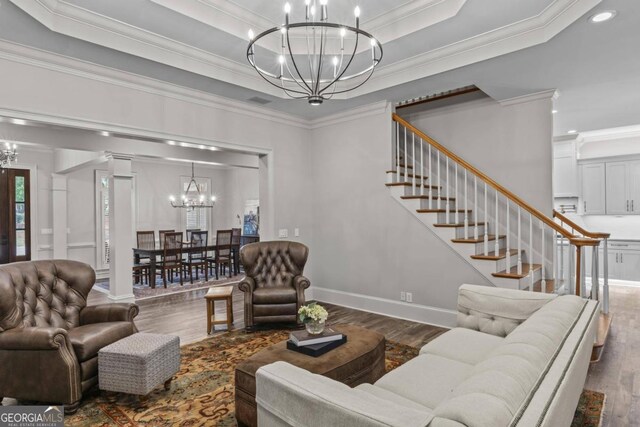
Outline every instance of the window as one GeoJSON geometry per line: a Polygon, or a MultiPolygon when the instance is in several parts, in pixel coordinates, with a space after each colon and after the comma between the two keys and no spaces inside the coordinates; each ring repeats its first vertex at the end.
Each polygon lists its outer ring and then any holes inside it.
{"type": "Polygon", "coordinates": [[[15,169],[1,169],[0,174],[0,263],[30,260],[31,256],[30,229],[29,170],[15,169]]]}
{"type": "MultiPolygon", "coordinates": [[[[183,214],[183,223],[185,226],[185,230],[193,229],[208,230],[211,211],[211,209],[205,208],[197,208],[193,210],[186,210],[183,214]]],[[[194,178],[201,194],[208,200],[210,197],[211,180],[208,178],[194,178]]],[[[186,191],[191,178],[189,177],[181,177],[181,194],[185,194],[186,191]]],[[[190,197],[197,198],[198,193],[196,189],[192,186],[186,197],[190,197]]]]}

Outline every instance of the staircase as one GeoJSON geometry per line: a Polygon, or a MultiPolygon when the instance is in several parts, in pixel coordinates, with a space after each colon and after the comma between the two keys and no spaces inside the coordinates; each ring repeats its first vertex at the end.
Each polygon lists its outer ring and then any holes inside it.
{"type": "Polygon", "coordinates": [[[551,217],[541,212],[396,114],[393,114],[394,128],[391,168],[386,171],[388,188],[395,199],[469,264],[485,277],[488,284],[499,287],[549,293],[565,294],[569,293],[601,300],[603,314],[608,315],[608,271],[606,250],[608,233],[592,233],[582,229],[556,211],[551,217]],[[591,286],[589,290],[586,279],[585,262],[588,251],[592,258],[591,286]],[[603,275],[598,270],[598,248],[602,242],[605,248],[603,275]],[[602,290],[599,282],[602,275],[603,281],[602,290]]]}

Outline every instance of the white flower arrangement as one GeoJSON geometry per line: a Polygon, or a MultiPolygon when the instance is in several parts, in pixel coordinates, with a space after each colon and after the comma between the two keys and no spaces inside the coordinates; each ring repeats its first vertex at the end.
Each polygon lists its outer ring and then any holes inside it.
{"type": "Polygon", "coordinates": [[[312,322],[317,322],[321,323],[326,321],[328,314],[327,310],[323,307],[314,302],[313,302],[301,307],[298,312],[299,316],[301,322],[305,323],[312,322]]]}

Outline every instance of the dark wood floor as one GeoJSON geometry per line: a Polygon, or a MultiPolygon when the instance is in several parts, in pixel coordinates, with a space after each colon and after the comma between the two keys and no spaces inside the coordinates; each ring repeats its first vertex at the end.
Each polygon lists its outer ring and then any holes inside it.
{"type": "MultiPolygon", "coordinates": [[[[611,308],[614,317],[608,343],[603,353],[601,361],[591,366],[585,388],[606,393],[607,399],[603,423],[603,427],[617,427],[640,426],[640,287],[630,287],[612,286],[610,294],[611,308]]],[[[136,320],[140,331],[173,334],[180,336],[182,344],[194,342],[207,337],[206,324],[206,310],[203,296],[206,290],[200,290],[177,295],[168,298],[140,301],[140,313],[136,320]]],[[[444,331],[444,329],[432,326],[327,304],[330,314],[331,323],[351,323],[379,331],[389,339],[412,346],[419,347],[444,331]]],[[[234,328],[243,328],[243,294],[235,288],[233,306],[235,319],[234,328]]],[[[89,305],[104,303],[109,301],[106,295],[92,290],[89,299],[89,305]]],[[[224,308],[221,302],[215,311],[222,313],[224,308]]],[[[226,326],[217,326],[217,331],[224,331],[226,326]]],[[[4,404],[11,404],[10,399],[5,399],[4,404]]]]}

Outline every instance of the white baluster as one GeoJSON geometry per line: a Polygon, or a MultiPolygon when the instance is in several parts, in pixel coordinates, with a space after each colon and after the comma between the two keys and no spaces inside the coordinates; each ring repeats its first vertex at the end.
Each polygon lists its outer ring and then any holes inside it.
{"type": "Polygon", "coordinates": [[[521,223],[521,209],[519,205],[517,208],[517,251],[518,249],[517,258],[517,274],[522,274],[522,246],[521,223]]]}
{"type": "Polygon", "coordinates": [[[568,255],[569,258],[568,263],[568,282],[569,290],[570,294],[575,295],[577,287],[575,281],[575,277],[574,273],[575,269],[575,259],[574,248],[572,248],[571,240],[567,239],[568,255]]]}
{"type": "MultiPolygon", "coordinates": [[[[400,161],[400,124],[397,122],[395,122],[396,128],[396,151],[395,155],[396,167],[396,178],[395,182],[400,182],[400,166],[399,168],[400,161]]],[[[393,164],[393,160],[392,158],[392,162],[393,164]]]]}
{"type": "Polygon", "coordinates": [[[604,246],[603,247],[603,288],[602,307],[602,311],[605,315],[609,313],[609,285],[608,281],[609,277],[608,270],[608,239],[605,238],[603,241],[604,246]]]}
{"type": "Polygon", "coordinates": [[[438,209],[442,209],[442,202],[441,198],[442,194],[441,171],[440,166],[441,168],[440,162],[441,164],[440,157],[440,152],[438,149],[437,154],[437,168],[438,188],[439,188],[438,195],[438,204],[437,202],[438,209]]]}
{"type": "Polygon", "coordinates": [[[446,209],[446,223],[451,223],[450,216],[450,206],[449,199],[450,195],[449,174],[449,160],[448,156],[445,156],[446,162],[445,166],[446,172],[446,199],[445,203],[446,209]]]}
{"type": "Polygon", "coordinates": [[[431,146],[429,143],[428,148],[428,164],[429,162],[428,169],[428,178],[427,182],[429,190],[429,208],[434,210],[433,205],[433,184],[432,175],[431,146]]]}
{"type": "Polygon", "coordinates": [[[420,146],[420,178],[419,182],[420,190],[420,195],[424,196],[424,184],[425,186],[424,179],[425,174],[424,171],[424,156],[423,141],[421,137],[419,142],[420,146]]]}
{"type": "Polygon", "coordinates": [[[412,152],[413,170],[412,191],[412,195],[417,195],[416,190],[416,183],[417,175],[415,145],[415,133],[412,132],[412,152]]]}
{"type": "Polygon", "coordinates": [[[454,195],[455,203],[454,218],[453,223],[458,223],[457,219],[458,219],[457,211],[459,207],[458,203],[459,199],[458,184],[458,164],[456,161],[454,170],[455,176],[455,180],[454,195]]]}
{"type": "Polygon", "coordinates": [[[484,231],[484,252],[485,256],[488,256],[489,250],[488,229],[489,229],[488,206],[487,200],[488,198],[488,187],[486,181],[484,184],[484,220],[485,224],[484,231]]]}
{"type": "Polygon", "coordinates": [[[505,252],[507,264],[507,271],[510,272],[511,266],[511,257],[510,252],[511,244],[510,246],[511,241],[510,234],[510,201],[508,197],[506,199],[506,245],[505,252]]]}
{"type": "MultiPolygon", "coordinates": [[[[474,173],[474,220],[475,224],[474,231],[474,239],[477,240],[478,238],[478,203],[477,196],[478,198],[477,189],[477,177],[474,173]]],[[[485,223],[485,227],[486,229],[486,225],[485,223]]]]}
{"type": "Polygon", "coordinates": [[[404,181],[402,182],[408,182],[407,177],[407,168],[408,162],[407,155],[408,157],[407,144],[407,129],[408,128],[404,127],[404,181]]]}
{"type": "Polygon", "coordinates": [[[598,246],[592,246],[592,269],[591,276],[592,274],[591,284],[592,288],[591,289],[591,299],[595,300],[599,300],[599,288],[598,265],[598,246]]]}
{"type": "MultiPolygon", "coordinates": [[[[529,250],[528,263],[533,265],[533,222],[532,215],[530,212],[529,217],[529,250]]],[[[530,283],[529,287],[530,291],[534,291],[534,278],[533,271],[531,268],[529,271],[530,283]]]]}
{"type": "Polygon", "coordinates": [[[542,236],[541,242],[542,246],[541,253],[541,292],[546,293],[546,289],[545,266],[545,228],[544,223],[540,220],[540,224],[542,236]]]}
{"type": "MultiPolygon", "coordinates": [[[[558,279],[561,281],[565,281],[564,276],[565,278],[564,271],[564,237],[561,233],[560,237],[559,250],[559,270],[558,279]]],[[[567,291],[569,288],[567,284],[567,286],[567,291]]]]}
{"type": "Polygon", "coordinates": [[[499,193],[497,189],[496,188],[495,207],[495,235],[494,248],[495,256],[499,256],[499,193]]]}
{"type": "Polygon", "coordinates": [[[464,207],[465,211],[464,216],[464,238],[466,239],[470,238],[467,236],[469,235],[468,230],[469,225],[468,216],[468,195],[467,174],[467,170],[465,167],[464,174],[464,207]]]}

